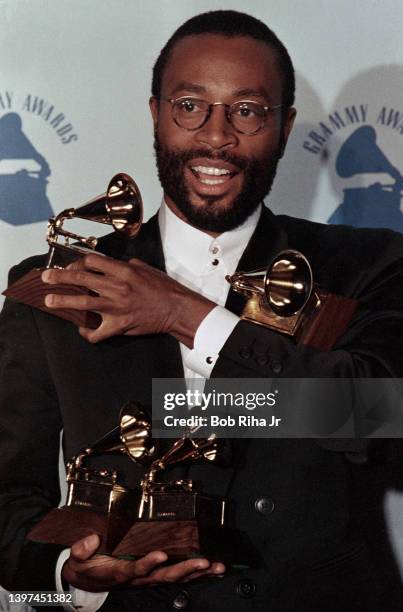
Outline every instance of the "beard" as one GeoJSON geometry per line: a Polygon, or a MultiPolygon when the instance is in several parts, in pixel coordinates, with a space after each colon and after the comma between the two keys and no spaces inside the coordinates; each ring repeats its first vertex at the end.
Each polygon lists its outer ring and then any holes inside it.
{"type": "Polygon", "coordinates": [[[247,158],[235,155],[224,151],[213,153],[207,149],[191,149],[184,151],[169,149],[162,145],[156,134],[154,144],[159,179],[165,194],[169,196],[184,216],[188,223],[201,230],[219,233],[232,230],[242,224],[256,209],[265,197],[269,194],[276,172],[278,162],[281,156],[281,143],[276,152],[265,159],[247,158]],[[223,209],[220,205],[220,197],[206,195],[203,199],[205,204],[201,206],[193,204],[184,177],[185,166],[190,161],[197,158],[206,158],[216,161],[224,161],[232,164],[244,174],[244,183],[241,191],[232,202],[230,206],[223,209]]]}

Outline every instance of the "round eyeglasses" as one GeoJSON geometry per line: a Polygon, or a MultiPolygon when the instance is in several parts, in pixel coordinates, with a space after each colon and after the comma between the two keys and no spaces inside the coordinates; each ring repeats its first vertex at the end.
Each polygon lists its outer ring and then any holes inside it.
{"type": "Polygon", "coordinates": [[[199,129],[207,122],[211,115],[213,107],[218,106],[224,106],[227,120],[237,132],[248,135],[255,135],[265,124],[268,113],[272,112],[282,107],[282,105],[270,106],[264,105],[254,101],[246,100],[239,101],[230,105],[220,102],[210,103],[202,99],[186,96],[175,99],[162,99],[171,104],[172,108],[172,116],[176,124],[182,128],[190,131],[199,129]]]}

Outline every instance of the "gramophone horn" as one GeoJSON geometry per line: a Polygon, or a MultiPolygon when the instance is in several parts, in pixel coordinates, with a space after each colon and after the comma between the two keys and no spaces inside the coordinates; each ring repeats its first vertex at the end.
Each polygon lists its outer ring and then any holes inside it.
{"type": "Polygon", "coordinates": [[[112,225],[114,229],[128,238],[132,238],[137,235],[141,227],[143,214],[143,206],[140,192],[134,180],[128,175],[124,173],[119,173],[112,178],[105,193],[91,200],[77,209],[71,208],[64,210],[55,217],[51,218],[48,223],[47,241],[50,247],[45,268],[57,266],[64,267],[74,259],[81,254],[85,254],[85,249],[95,250],[98,240],[92,236],[87,238],[67,230],[63,226],[65,221],[77,218],[89,220],[105,224],[112,225]],[[61,261],[55,261],[56,251],[60,254],[64,253],[61,261]],[[80,246],[70,244],[70,239],[78,242],[80,246]],[[59,237],[64,237],[65,243],[59,243],[59,237]]]}
{"type": "Polygon", "coordinates": [[[142,222],[143,208],[140,192],[136,183],[130,176],[124,173],[119,173],[112,178],[105,193],[94,198],[72,212],[71,218],[80,218],[110,225],[117,231],[129,238],[137,234],[142,222]]]}
{"type": "Polygon", "coordinates": [[[151,438],[151,422],[150,418],[139,403],[133,402],[129,402],[122,407],[120,414],[120,420],[119,425],[106,434],[85,451],[85,456],[96,454],[126,454],[134,461],[140,463],[148,463],[152,461],[157,449],[157,442],[151,438]]]}
{"type": "Polygon", "coordinates": [[[139,403],[133,402],[129,402],[123,406],[120,415],[120,437],[131,459],[142,464],[147,464],[153,460],[159,448],[158,440],[152,439],[152,423],[150,417],[139,403]]]}
{"type": "Polygon", "coordinates": [[[292,315],[303,309],[311,294],[313,285],[313,277],[311,268],[309,262],[303,254],[297,251],[291,250],[286,250],[277,255],[269,267],[265,279],[265,296],[272,309],[277,315],[287,317],[292,315]]]}
{"type": "Polygon", "coordinates": [[[261,294],[269,305],[275,314],[284,317],[292,316],[304,308],[312,292],[313,284],[312,270],[308,261],[303,254],[295,250],[284,250],[277,255],[268,267],[262,268],[249,272],[238,272],[227,278],[234,290],[250,297],[254,294],[261,294]]]}
{"type": "Polygon", "coordinates": [[[213,434],[206,438],[196,438],[184,437],[175,441],[172,446],[168,449],[162,457],[155,462],[158,469],[163,469],[169,465],[189,460],[193,461],[199,459],[205,459],[212,462],[216,461],[224,450],[226,446],[224,440],[218,438],[213,434]]]}

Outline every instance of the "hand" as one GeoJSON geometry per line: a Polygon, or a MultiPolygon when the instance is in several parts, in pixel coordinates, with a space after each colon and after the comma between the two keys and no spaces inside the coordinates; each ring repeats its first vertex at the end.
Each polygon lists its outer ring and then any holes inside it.
{"type": "Polygon", "coordinates": [[[50,294],[46,296],[45,303],[48,308],[65,308],[100,313],[103,322],[97,329],[79,328],[79,333],[89,341],[95,343],[115,335],[139,335],[157,333],[170,333],[190,348],[193,348],[194,335],[201,322],[216,304],[188,289],[162,272],[137,259],[124,262],[95,254],[90,254],[76,261],[65,270],[50,269],[43,272],[42,279],[45,283],[54,284],[60,283],[76,285],[87,288],[93,294],[73,296],[50,294]]]}
{"type": "Polygon", "coordinates": [[[123,560],[104,555],[95,555],[100,543],[99,537],[94,534],[75,543],[71,548],[70,556],[63,566],[62,573],[62,578],[74,587],[91,592],[108,591],[115,588],[150,586],[161,583],[186,582],[202,576],[222,576],[225,571],[225,566],[218,562],[210,563],[206,558],[191,559],[168,566],[161,566],[167,559],[167,555],[161,551],[153,551],[142,558],[134,561],[123,560]]]}

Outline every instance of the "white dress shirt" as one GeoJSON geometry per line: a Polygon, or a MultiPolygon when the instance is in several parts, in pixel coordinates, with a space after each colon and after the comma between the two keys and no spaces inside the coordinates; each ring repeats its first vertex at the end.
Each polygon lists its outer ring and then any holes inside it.
{"type": "Polygon", "coordinates": [[[236,271],[239,260],[257,225],[261,211],[261,207],[251,214],[242,225],[231,231],[222,234],[215,238],[182,221],[163,203],[158,214],[159,224],[167,274],[182,284],[218,304],[201,323],[196,333],[192,350],[180,343],[185,378],[209,377],[223,345],[239,320],[237,316],[224,308],[230,286],[225,279],[225,275],[231,275],[236,271]]]}
{"type": "MultiPolygon", "coordinates": [[[[197,330],[194,341],[194,348],[191,349],[180,343],[184,372],[188,387],[192,387],[192,379],[208,378],[218,357],[220,350],[238,322],[240,318],[224,308],[230,286],[225,279],[225,275],[231,275],[236,271],[239,260],[257,225],[261,211],[261,206],[248,217],[244,223],[235,229],[224,233],[215,238],[179,219],[163,201],[158,214],[158,218],[167,274],[182,284],[214,302],[218,305],[204,319],[197,330]]],[[[76,607],[66,604],[63,609],[71,611],[79,608],[81,612],[96,612],[106,600],[108,592],[91,593],[70,587],[76,607]]],[[[62,592],[61,570],[69,555],[69,548],[60,554],[56,568],[56,585],[58,590],[62,592]]]]}

